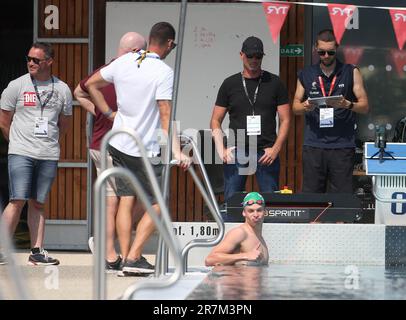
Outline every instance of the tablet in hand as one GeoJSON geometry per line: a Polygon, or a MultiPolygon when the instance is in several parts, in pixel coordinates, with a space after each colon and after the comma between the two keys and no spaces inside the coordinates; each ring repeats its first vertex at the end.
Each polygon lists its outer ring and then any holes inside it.
{"type": "Polygon", "coordinates": [[[328,104],[334,101],[339,101],[344,97],[341,95],[336,95],[334,96],[322,97],[314,98],[310,98],[308,99],[309,103],[314,104],[315,104],[318,106],[330,105],[328,104]]]}

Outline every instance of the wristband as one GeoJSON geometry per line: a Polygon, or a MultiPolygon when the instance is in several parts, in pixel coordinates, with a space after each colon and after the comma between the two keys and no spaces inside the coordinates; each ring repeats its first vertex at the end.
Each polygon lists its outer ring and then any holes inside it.
{"type": "Polygon", "coordinates": [[[112,115],[113,112],[111,108],[109,108],[108,111],[104,112],[103,113],[104,116],[108,118],[112,115]]]}

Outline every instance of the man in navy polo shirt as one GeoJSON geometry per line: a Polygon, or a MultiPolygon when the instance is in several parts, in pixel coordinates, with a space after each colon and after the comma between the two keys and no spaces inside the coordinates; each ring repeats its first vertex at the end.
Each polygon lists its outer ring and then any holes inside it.
{"type": "Polygon", "coordinates": [[[315,47],[320,58],[320,63],[308,67],[299,73],[293,105],[293,112],[298,115],[305,114],[305,125],[303,155],[303,192],[325,193],[329,184],[329,192],[353,193],[352,178],[355,150],[355,137],[356,113],[366,114],[369,110],[368,100],[360,71],[356,66],[342,63],[335,57],[338,45],[332,30],[328,29],[320,32],[317,37],[315,47]],[[343,97],[327,102],[328,105],[317,105],[308,99],[315,98],[341,95],[343,97]]]}

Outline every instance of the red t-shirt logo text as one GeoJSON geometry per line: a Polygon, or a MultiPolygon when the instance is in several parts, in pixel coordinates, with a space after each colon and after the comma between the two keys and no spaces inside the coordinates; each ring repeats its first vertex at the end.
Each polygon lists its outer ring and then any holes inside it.
{"type": "Polygon", "coordinates": [[[24,92],[23,97],[24,95],[24,107],[35,107],[36,105],[36,93],[34,92],[24,92]]]}

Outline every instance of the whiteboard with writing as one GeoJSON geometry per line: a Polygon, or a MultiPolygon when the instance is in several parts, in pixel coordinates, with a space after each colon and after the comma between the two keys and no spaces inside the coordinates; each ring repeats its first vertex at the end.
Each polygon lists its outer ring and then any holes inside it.
{"type": "MultiPolygon", "coordinates": [[[[263,41],[265,54],[262,66],[264,70],[279,74],[279,43],[273,43],[261,3],[190,3],[187,7],[186,25],[183,46],[176,118],[180,123],[181,130],[194,129],[206,129],[210,127],[210,118],[219,88],[224,79],[233,74],[242,71],[242,62],[239,55],[243,41],[251,35],[259,37],[263,41]]],[[[129,31],[135,31],[147,38],[151,28],[156,22],[167,21],[174,26],[178,35],[180,3],[115,2],[106,2],[106,62],[115,56],[120,36],[129,31]]],[[[175,66],[176,48],[164,61],[173,68],[175,66]]],[[[225,119],[223,128],[227,128],[229,119],[225,119]]]]}

